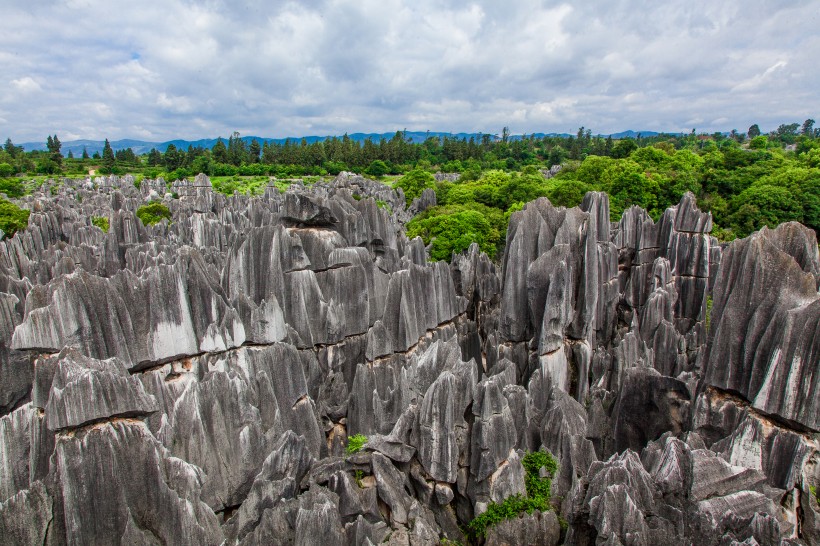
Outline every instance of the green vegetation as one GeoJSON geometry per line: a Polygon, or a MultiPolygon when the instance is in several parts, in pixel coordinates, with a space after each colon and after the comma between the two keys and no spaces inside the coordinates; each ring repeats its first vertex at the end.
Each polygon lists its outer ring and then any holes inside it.
{"type": "Polygon", "coordinates": [[[820,132],[810,118],[803,123],[784,124],[765,135],[755,123],[746,133],[666,134],[624,139],[596,136],[583,126],[573,136],[510,136],[506,127],[498,136],[480,135],[471,138],[431,137],[413,144],[404,132],[397,132],[390,138],[357,142],[346,136],[314,142],[300,139],[277,142],[247,141],[234,132],[227,140],[219,139],[211,149],[190,146],[185,150],[171,145],[163,152],[155,149],[138,157],[131,149],[114,150],[107,141],[102,153],[64,157],[58,135],[48,135],[45,150],[26,152],[8,139],[0,151],[0,191],[14,199],[38,189],[46,178],[96,172],[135,175],[135,184],[143,177],[172,180],[204,173],[210,176],[215,190],[230,195],[236,192],[259,196],[275,176],[274,185],[283,191],[295,177],[308,184],[343,171],[361,172],[404,191],[408,204],[427,188],[435,189],[438,205],[413,221],[407,228],[433,246],[434,259],[446,260],[476,242],[491,255],[500,256],[510,216],[528,202],[544,195],[556,206],[578,206],[587,190],[606,191],[610,196],[611,219],[617,221],[624,210],[633,205],[644,207],[655,220],[689,190],[696,196],[699,207],[713,214],[715,236],[724,241],[745,236],[760,228],[795,219],[820,232],[820,132]],[[436,182],[433,173],[438,171],[460,173],[458,182],[436,182]],[[563,167],[558,175],[547,180],[540,171],[559,164],[563,167]]]}
{"type": "Polygon", "coordinates": [[[92,217],[92,225],[93,225],[101,229],[104,233],[108,233],[110,227],[109,223],[109,219],[106,217],[92,217]]]}
{"type": "Polygon", "coordinates": [[[414,169],[394,183],[394,188],[402,188],[408,205],[422,194],[425,188],[435,189],[435,179],[432,174],[427,171],[420,169],[414,169]]]}
{"type": "Polygon", "coordinates": [[[509,497],[500,503],[490,503],[486,511],[475,518],[468,526],[470,534],[475,537],[484,537],[489,529],[506,519],[512,519],[524,513],[531,514],[534,510],[545,511],[550,510],[551,481],[557,470],[557,462],[549,452],[543,450],[527,453],[522,460],[525,471],[525,478],[526,496],[516,495],[509,497]],[[547,477],[541,477],[541,468],[546,469],[547,477]]]}
{"type": "Polygon", "coordinates": [[[367,441],[367,436],[360,434],[356,434],[348,438],[348,444],[346,450],[349,455],[354,454],[361,450],[367,441]]]}
{"type": "Polygon", "coordinates": [[[11,238],[17,231],[26,229],[29,219],[30,211],[19,207],[13,203],[5,199],[0,198],[0,228],[4,233],[6,238],[11,238]]]}
{"type": "MultiPolygon", "coordinates": [[[[19,198],[26,194],[26,189],[22,181],[17,178],[0,178],[0,193],[5,193],[8,198],[19,198]]],[[[4,166],[0,163],[0,167],[4,166]]],[[[0,176],[4,176],[1,173],[0,176]]]]}
{"type": "Polygon", "coordinates": [[[377,207],[387,210],[388,214],[392,214],[393,210],[392,211],[392,206],[388,203],[382,200],[377,199],[376,202],[377,207]]]}
{"type": "Polygon", "coordinates": [[[407,234],[410,239],[420,235],[426,244],[432,243],[430,252],[432,260],[444,260],[449,261],[453,253],[466,251],[472,242],[477,242],[482,251],[493,257],[503,237],[505,220],[502,213],[484,205],[474,203],[463,205],[459,204],[433,207],[407,223],[407,234]]]}
{"type": "MultiPolygon", "coordinates": [[[[244,177],[237,174],[232,176],[226,176],[212,177],[211,182],[215,191],[231,196],[235,191],[247,195],[262,195],[270,180],[268,176],[258,176],[244,177]]],[[[280,183],[276,183],[277,187],[282,190],[286,188],[288,184],[283,184],[280,188],[280,183]]]]}
{"type": "Polygon", "coordinates": [[[354,478],[359,488],[364,488],[362,480],[364,476],[364,472],[360,469],[356,469],[354,472],[354,478]]]}
{"type": "Polygon", "coordinates": [[[365,173],[378,179],[389,173],[390,169],[388,165],[384,161],[380,160],[375,160],[365,169],[365,173]]]}
{"type": "Polygon", "coordinates": [[[136,215],[143,223],[146,226],[154,225],[166,219],[170,222],[172,215],[168,207],[161,203],[157,202],[155,202],[142,206],[136,211],[136,215]]]}
{"type": "Polygon", "coordinates": [[[708,333],[711,321],[711,316],[713,305],[713,299],[711,295],[708,295],[706,299],[706,305],[705,324],[705,328],[708,333]]]}
{"type": "Polygon", "coordinates": [[[820,504],[820,489],[817,488],[819,487],[814,486],[810,486],[810,492],[812,496],[814,496],[815,499],[818,504],[820,504]]]}

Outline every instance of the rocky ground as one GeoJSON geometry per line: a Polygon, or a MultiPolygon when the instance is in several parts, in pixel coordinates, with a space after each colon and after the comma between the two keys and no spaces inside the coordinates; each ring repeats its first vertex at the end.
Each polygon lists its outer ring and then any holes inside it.
{"type": "Polygon", "coordinates": [[[820,260],[814,231],[788,223],[721,246],[710,234],[711,220],[688,195],[655,222],[640,208],[628,209],[618,224],[610,224],[607,195],[590,192],[578,209],[555,208],[544,198],[513,214],[500,267],[473,247],[450,264],[428,262],[422,240],[406,240],[403,224],[436,199],[430,191],[406,210],[403,197],[384,185],[345,173],[329,184],[293,185],[284,195],[271,186],[261,198],[215,194],[205,176],[189,182],[142,181],[138,189],[130,177],[63,181],[24,199],[32,211],[28,230],[0,243],[0,539],[5,544],[434,544],[443,543],[621,545],[698,544],[820,544],[820,507],[810,487],[820,486],[820,260]],[[523,457],[545,447],[559,463],[551,484],[551,508],[499,522],[482,540],[465,534],[471,521],[493,503],[528,492],[523,457]],[[162,200],[173,212],[173,222],[144,227],[134,212],[149,200],[162,200]],[[348,436],[367,436],[361,451],[347,453],[348,436]],[[109,218],[108,233],[91,224],[93,217],[109,218]]]}

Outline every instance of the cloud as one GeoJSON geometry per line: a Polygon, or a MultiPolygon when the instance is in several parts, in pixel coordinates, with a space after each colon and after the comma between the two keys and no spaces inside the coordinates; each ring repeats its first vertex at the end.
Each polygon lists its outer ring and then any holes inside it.
{"type": "Polygon", "coordinates": [[[22,93],[32,93],[36,92],[41,91],[41,87],[32,77],[26,76],[22,78],[11,80],[10,85],[22,93]]]}
{"type": "Polygon", "coordinates": [[[8,121],[2,126],[15,141],[40,140],[47,134],[74,134],[93,139],[135,137],[155,140],[225,136],[236,130],[245,135],[286,136],[403,129],[498,132],[507,125],[516,133],[576,131],[582,125],[598,133],[625,130],[743,130],[754,122],[766,129],[820,115],[820,73],[814,69],[814,51],[820,50],[816,11],[809,3],[769,2],[764,0],[686,3],[521,1],[512,3],[487,0],[340,0],[216,2],[194,3],[181,0],[149,0],[131,5],[94,0],[54,1],[46,11],[12,0],[0,22],[0,72],[6,75],[10,92],[0,95],[0,113],[8,121]]]}

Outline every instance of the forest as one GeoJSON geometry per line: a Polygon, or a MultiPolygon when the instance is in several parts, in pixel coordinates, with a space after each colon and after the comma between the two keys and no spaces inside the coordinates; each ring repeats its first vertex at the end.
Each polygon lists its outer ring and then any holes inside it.
{"type": "MultiPolygon", "coordinates": [[[[282,181],[299,177],[308,183],[346,171],[357,172],[403,190],[408,204],[428,187],[436,192],[437,204],[412,220],[407,227],[409,236],[421,236],[431,247],[431,258],[444,261],[476,242],[491,256],[500,257],[510,215],[531,200],[544,196],[557,206],[577,206],[588,190],[606,191],[611,198],[611,220],[617,221],[624,209],[637,204],[656,218],[686,192],[693,192],[701,209],[712,213],[715,225],[713,234],[723,241],[746,236],[762,227],[794,220],[820,231],[820,131],[809,118],[802,123],[783,124],[766,135],[754,124],[747,132],[666,134],[616,140],[594,135],[582,126],[574,136],[511,136],[505,127],[500,137],[485,134],[472,138],[429,138],[421,143],[412,143],[399,131],[389,140],[356,142],[347,136],[309,143],[302,139],[276,143],[246,142],[237,132],[209,149],[192,147],[182,151],[171,144],[163,153],[155,149],[138,157],[131,149],[113,150],[107,140],[102,154],[63,157],[58,135],[47,137],[47,151],[25,152],[8,138],[0,153],[0,191],[12,199],[24,195],[47,178],[86,176],[90,174],[134,174],[137,180],[161,177],[168,181],[204,173],[210,176],[216,191],[262,193],[272,177],[282,181]],[[438,180],[433,175],[438,172],[459,174],[458,181],[438,180]]],[[[25,226],[28,214],[6,199],[0,202],[0,228],[8,235],[25,226]]]]}

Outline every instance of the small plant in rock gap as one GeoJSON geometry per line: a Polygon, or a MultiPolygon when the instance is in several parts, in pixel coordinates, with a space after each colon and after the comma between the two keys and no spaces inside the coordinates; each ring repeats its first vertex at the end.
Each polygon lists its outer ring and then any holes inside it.
{"type": "Polygon", "coordinates": [[[489,529],[506,519],[512,519],[524,513],[531,514],[534,510],[545,511],[550,510],[551,480],[558,468],[557,462],[551,454],[544,450],[527,453],[522,460],[525,471],[525,478],[526,496],[518,494],[509,497],[500,503],[493,502],[489,504],[486,511],[475,518],[468,526],[471,535],[477,538],[484,537],[489,529]],[[548,476],[542,478],[540,474],[542,468],[546,469],[548,476]]]}
{"type": "Polygon", "coordinates": [[[361,434],[357,434],[348,438],[348,444],[346,450],[349,455],[354,454],[361,450],[367,441],[367,437],[361,434]]]}
{"type": "Polygon", "coordinates": [[[109,223],[109,219],[105,217],[93,217],[91,221],[93,225],[101,229],[104,233],[108,233],[110,227],[109,223]]]}

